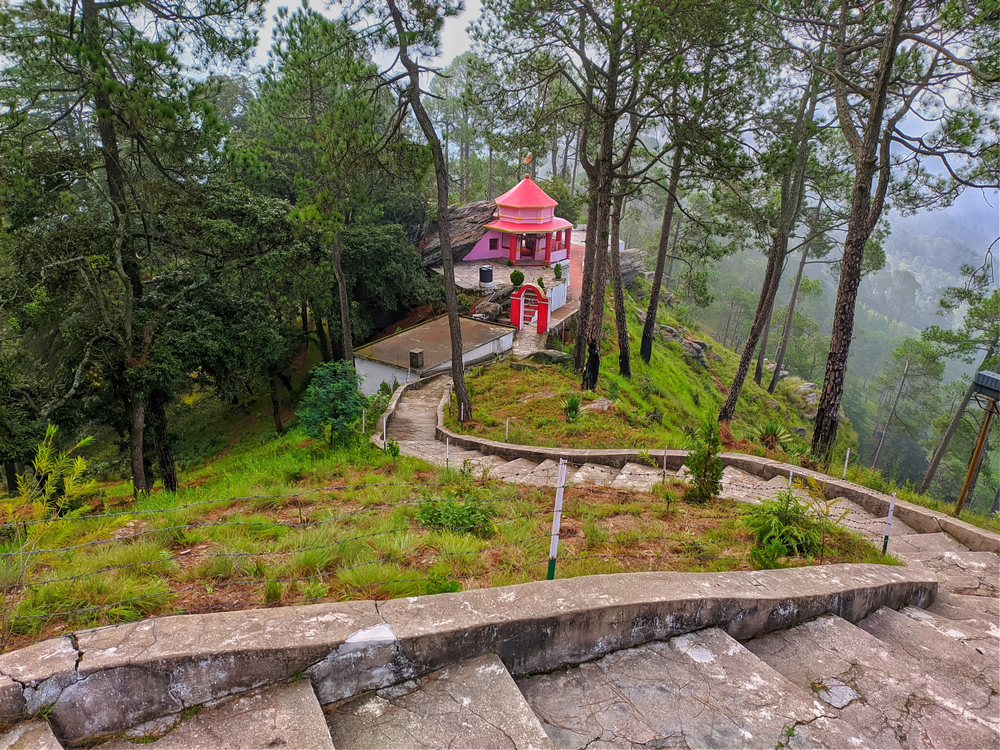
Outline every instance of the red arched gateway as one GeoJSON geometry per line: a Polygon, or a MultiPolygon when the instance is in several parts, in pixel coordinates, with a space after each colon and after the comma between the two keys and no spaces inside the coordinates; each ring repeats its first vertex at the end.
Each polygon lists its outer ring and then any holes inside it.
{"type": "Polygon", "coordinates": [[[533,319],[537,319],[537,333],[544,333],[548,331],[549,323],[549,301],[543,290],[533,284],[525,284],[515,291],[511,297],[510,318],[511,324],[520,330],[526,325],[530,325],[533,319]]]}

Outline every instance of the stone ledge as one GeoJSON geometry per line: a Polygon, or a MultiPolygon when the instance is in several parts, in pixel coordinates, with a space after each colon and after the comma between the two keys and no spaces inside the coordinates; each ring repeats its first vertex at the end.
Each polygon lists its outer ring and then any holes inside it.
{"type": "Polygon", "coordinates": [[[584,577],[379,602],[363,601],[199,615],[169,616],[57,638],[0,656],[0,674],[11,679],[13,689],[0,694],[4,716],[33,715],[44,709],[62,740],[73,742],[118,732],[149,720],[219,698],[308,676],[323,704],[430,673],[452,663],[490,653],[498,654],[513,675],[552,670],[596,658],[612,651],[716,625],[738,638],[787,627],[829,611],[854,622],[881,606],[927,605],[937,593],[937,579],[931,571],[872,565],[835,565],[785,570],[702,574],[642,573],[584,577]]]}

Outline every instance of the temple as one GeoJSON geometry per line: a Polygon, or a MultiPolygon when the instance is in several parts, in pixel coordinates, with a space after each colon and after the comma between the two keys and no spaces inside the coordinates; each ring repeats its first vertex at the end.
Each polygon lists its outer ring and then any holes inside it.
{"type": "Polygon", "coordinates": [[[554,209],[559,204],[544,191],[527,175],[513,188],[496,199],[497,211],[490,223],[484,224],[487,231],[463,261],[477,261],[491,259],[508,259],[515,265],[545,265],[569,259],[572,224],[564,219],[554,216],[554,209]]]}

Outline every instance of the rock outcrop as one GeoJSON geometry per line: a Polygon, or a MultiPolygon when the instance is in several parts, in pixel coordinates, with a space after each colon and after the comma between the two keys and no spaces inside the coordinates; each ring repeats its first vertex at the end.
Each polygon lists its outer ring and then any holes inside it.
{"type": "MultiPolygon", "coordinates": [[[[493,219],[496,208],[494,201],[476,201],[459,206],[449,206],[449,221],[452,256],[455,262],[462,261],[487,231],[483,226],[493,219]]],[[[423,267],[429,268],[440,266],[442,262],[438,223],[434,221],[425,225],[422,237],[418,244],[423,267]]]]}

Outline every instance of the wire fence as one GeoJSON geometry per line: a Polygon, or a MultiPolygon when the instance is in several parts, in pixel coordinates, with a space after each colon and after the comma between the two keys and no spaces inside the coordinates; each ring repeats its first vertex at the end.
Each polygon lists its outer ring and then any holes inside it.
{"type": "MultiPolygon", "coordinates": [[[[65,632],[159,616],[356,599],[382,599],[526,582],[552,576],[558,556],[560,576],[651,570],[710,571],[749,569],[754,537],[739,521],[746,507],[724,502],[699,506],[682,503],[676,472],[637,464],[609,471],[599,484],[572,484],[578,468],[563,465],[513,478],[521,484],[498,484],[464,464],[453,482],[371,482],[320,487],[292,493],[245,495],[173,505],[149,497],[142,508],[0,524],[0,649],[26,645],[65,632]],[[398,498],[384,502],[372,501],[369,492],[398,498]]],[[[724,478],[722,497],[754,503],[774,497],[781,487],[731,473],[724,478]]],[[[828,515],[874,539],[885,524],[851,509],[842,517],[835,505],[828,515]]]]}

